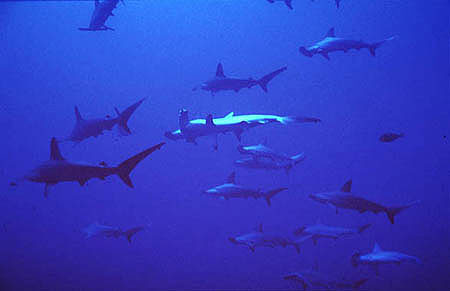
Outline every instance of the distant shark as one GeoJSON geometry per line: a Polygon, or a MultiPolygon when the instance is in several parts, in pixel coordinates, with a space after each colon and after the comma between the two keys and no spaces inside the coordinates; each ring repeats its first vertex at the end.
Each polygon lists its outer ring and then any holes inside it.
{"type": "Polygon", "coordinates": [[[252,169],[275,170],[284,169],[288,175],[293,167],[301,162],[305,159],[305,153],[301,153],[287,158],[289,159],[275,160],[264,158],[259,158],[253,157],[236,160],[234,163],[236,166],[246,168],[252,169]]]}
{"type": "Polygon", "coordinates": [[[369,43],[362,41],[340,38],[336,37],[334,28],[331,28],[326,34],[324,39],[311,46],[307,48],[302,45],[299,49],[300,53],[306,56],[311,57],[316,54],[320,54],[325,58],[329,60],[330,59],[328,55],[330,52],[341,51],[346,52],[351,49],[359,50],[362,48],[368,48],[371,55],[375,56],[375,50],[387,41],[393,40],[394,36],[377,42],[369,43]]]}
{"type": "Polygon", "coordinates": [[[368,200],[359,196],[357,196],[351,193],[352,180],[348,180],[342,187],[340,191],[331,192],[315,194],[310,194],[309,197],[315,201],[325,204],[329,205],[336,209],[336,213],[338,213],[338,208],[355,210],[363,213],[367,211],[376,214],[380,212],[385,212],[389,219],[392,224],[394,224],[394,217],[401,212],[406,209],[420,202],[416,201],[410,203],[403,206],[393,207],[388,207],[368,200]]]}
{"type": "Polygon", "coordinates": [[[111,237],[118,238],[122,236],[126,237],[129,243],[131,244],[132,240],[131,239],[135,234],[145,229],[143,228],[145,227],[140,226],[129,229],[124,231],[117,227],[113,227],[99,224],[98,223],[94,223],[82,230],[86,233],[86,238],[97,237],[105,237],[109,238],[111,237]]]}
{"type": "Polygon", "coordinates": [[[284,275],[284,279],[293,281],[298,282],[302,285],[304,291],[309,289],[314,290],[348,290],[352,289],[355,290],[359,289],[369,279],[365,278],[354,281],[347,280],[343,279],[338,279],[327,276],[315,270],[307,270],[300,272],[292,273],[285,276],[284,275]]]}
{"type": "Polygon", "coordinates": [[[27,174],[24,178],[29,181],[45,184],[44,196],[47,197],[48,193],[48,187],[61,182],[66,182],[77,181],[82,186],[89,180],[95,178],[103,180],[108,176],[113,175],[117,175],[128,186],[133,188],[132,182],[129,176],[132,171],[137,165],[140,162],[156,150],[160,149],[165,143],[161,143],[149,148],[134,156],[124,161],[115,167],[90,165],[81,163],[76,163],[68,161],[61,155],[56,139],[52,138],[50,145],[50,159],[37,167],[27,174]]]}
{"type": "Polygon", "coordinates": [[[115,16],[112,12],[116,7],[119,1],[120,0],[105,0],[101,1],[99,0],[95,0],[94,3],[95,7],[91,17],[90,23],[88,28],[79,28],[79,30],[84,31],[99,31],[114,30],[114,29],[105,25],[106,20],[111,16],[115,16]]]}
{"type": "Polygon", "coordinates": [[[258,85],[264,90],[262,91],[268,92],[267,85],[273,78],[279,74],[287,69],[287,67],[283,67],[273,72],[268,74],[257,80],[251,78],[247,79],[241,79],[230,77],[225,76],[222,64],[220,62],[217,66],[215,77],[203,83],[199,86],[193,88],[193,91],[200,89],[207,91],[210,91],[212,95],[220,91],[231,90],[237,92],[244,88],[251,88],[254,86],[258,85]]]}
{"type": "Polygon", "coordinates": [[[284,2],[287,7],[292,10],[293,8],[292,4],[292,0],[266,0],[270,3],[280,2],[284,2]]]}
{"type": "Polygon", "coordinates": [[[360,264],[367,265],[371,266],[375,271],[378,276],[379,274],[379,266],[386,264],[394,264],[398,265],[404,262],[413,262],[418,264],[422,264],[421,260],[416,257],[393,251],[385,251],[381,249],[379,245],[376,242],[371,253],[363,255],[359,252],[356,252],[352,255],[351,262],[354,267],[356,267],[360,264]]]}
{"type": "Polygon", "coordinates": [[[366,224],[358,227],[350,228],[338,227],[330,226],[319,223],[319,224],[308,226],[304,226],[299,228],[294,231],[294,235],[299,236],[305,237],[310,237],[313,241],[314,245],[318,245],[317,244],[318,239],[325,238],[337,239],[343,237],[360,234],[372,225],[366,224]]]}
{"type": "Polygon", "coordinates": [[[238,146],[238,150],[241,154],[245,155],[249,155],[254,158],[256,159],[263,158],[267,158],[273,161],[281,160],[282,161],[288,161],[292,158],[282,153],[277,153],[277,152],[270,148],[264,143],[262,144],[245,146],[241,145],[238,146]]]}
{"type": "Polygon", "coordinates": [[[297,253],[300,253],[300,244],[303,242],[299,240],[295,241],[285,237],[277,235],[270,234],[263,232],[262,226],[260,223],[258,230],[253,232],[238,236],[229,238],[229,241],[237,245],[244,245],[248,247],[253,253],[256,247],[269,247],[273,248],[279,246],[284,247],[288,246],[292,246],[296,249],[297,253]]]}
{"type": "Polygon", "coordinates": [[[259,189],[253,189],[244,187],[236,184],[235,179],[235,172],[232,172],[227,179],[225,184],[220,185],[204,191],[205,194],[213,196],[222,198],[226,200],[233,198],[252,198],[256,199],[260,198],[264,198],[269,206],[271,206],[271,198],[277,194],[288,189],[286,188],[279,188],[268,191],[263,191],[259,189]]]}
{"type": "Polygon", "coordinates": [[[166,132],[165,135],[168,139],[175,140],[184,139],[188,142],[196,144],[196,139],[203,136],[213,136],[216,138],[215,149],[217,149],[217,135],[232,132],[234,133],[239,141],[241,140],[241,135],[244,131],[254,127],[271,123],[280,123],[284,125],[292,123],[301,123],[320,122],[320,119],[308,117],[299,117],[255,114],[249,115],[236,115],[232,112],[221,118],[215,118],[210,114],[204,119],[189,120],[188,111],[182,108],[179,113],[179,121],[180,129],[170,132],[166,132]]]}
{"type": "Polygon", "coordinates": [[[117,108],[114,108],[118,117],[112,118],[108,116],[104,118],[84,119],[81,115],[79,110],[77,106],[75,106],[75,111],[76,123],[74,128],[70,136],[62,141],[70,141],[78,143],[90,137],[96,137],[102,134],[107,130],[111,130],[116,124],[119,129],[122,135],[127,135],[132,134],[127,124],[128,120],[135,111],[141,104],[145,99],[145,97],[127,108],[126,108],[121,114],[117,108]]]}

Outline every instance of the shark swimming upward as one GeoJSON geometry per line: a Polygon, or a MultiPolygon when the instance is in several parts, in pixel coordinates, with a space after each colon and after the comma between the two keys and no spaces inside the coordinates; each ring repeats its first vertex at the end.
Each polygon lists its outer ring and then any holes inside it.
{"type": "Polygon", "coordinates": [[[71,162],[65,159],[61,154],[56,139],[52,138],[50,145],[50,159],[29,172],[24,178],[29,181],[45,184],[44,196],[47,197],[48,193],[48,187],[63,182],[70,182],[77,181],[82,187],[89,180],[95,178],[103,180],[107,177],[112,175],[116,175],[128,186],[133,188],[133,184],[129,175],[136,166],[140,162],[156,150],[160,149],[165,143],[161,143],[149,148],[130,158],[124,161],[115,167],[90,165],[82,163],[71,162]]]}
{"type": "Polygon", "coordinates": [[[142,103],[146,99],[144,98],[133,104],[124,110],[122,113],[116,108],[115,109],[117,117],[113,118],[109,117],[103,118],[86,119],[82,117],[77,106],[75,106],[75,111],[76,123],[69,137],[61,141],[70,141],[78,143],[90,137],[97,137],[103,134],[104,131],[111,131],[116,124],[121,135],[128,135],[132,133],[127,124],[127,123],[131,116],[135,111],[142,103]]]}
{"type": "Polygon", "coordinates": [[[363,255],[359,252],[356,252],[352,255],[351,262],[354,267],[356,267],[361,264],[362,265],[368,265],[372,267],[375,271],[378,276],[379,274],[379,265],[393,264],[398,265],[405,262],[411,262],[416,263],[422,265],[421,260],[416,257],[393,251],[386,251],[381,249],[379,245],[376,242],[371,253],[363,255]]]}
{"type": "Polygon", "coordinates": [[[79,30],[84,31],[99,31],[114,30],[114,29],[105,25],[105,23],[110,16],[115,16],[112,12],[116,7],[119,1],[120,0],[94,0],[94,10],[91,17],[90,23],[88,28],[79,28],[79,30]]]}
{"type": "Polygon", "coordinates": [[[377,214],[381,212],[385,212],[389,219],[392,224],[394,224],[394,217],[406,209],[420,202],[416,201],[410,203],[403,206],[391,207],[384,206],[380,204],[371,201],[364,198],[351,193],[352,180],[348,180],[342,187],[340,191],[322,193],[314,194],[310,194],[309,197],[313,200],[331,206],[335,209],[337,214],[339,208],[344,209],[357,210],[359,213],[370,212],[377,214]]]}
{"type": "Polygon", "coordinates": [[[326,34],[324,39],[309,47],[300,46],[299,52],[306,56],[311,57],[316,54],[319,54],[330,61],[329,55],[328,54],[332,52],[339,51],[347,52],[351,49],[359,50],[363,48],[367,48],[371,55],[375,56],[375,50],[387,41],[395,39],[392,37],[376,42],[369,43],[362,41],[340,38],[336,37],[334,28],[331,28],[326,34]]]}
{"type": "Polygon", "coordinates": [[[372,225],[368,224],[357,227],[349,228],[330,226],[319,223],[319,224],[308,226],[304,226],[300,227],[294,231],[294,235],[303,237],[307,238],[308,237],[312,239],[314,245],[317,245],[317,241],[323,238],[336,239],[349,236],[360,234],[372,225]]]}
{"type": "Polygon", "coordinates": [[[131,240],[134,235],[140,231],[144,230],[144,227],[140,226],[129,229],[124,231],[117,227],[113,227],[99,224],[98,223],[94,223],[83,229],[83,231],[86,235],[86,239],[93,237],[104,237],[109,238],[113,237],[116,238],[125,237],[131,245],[132,240],[131,240]]]}
{"type": "Polygon", "coordinates": [[[263,191],[259,189],[246,188],[246,187],[239,185],[235,184],[235,173],[234,171],[227,179],[225,184],[220,185],[204,191],[205,194],[216,197],[222,198],[226,200],[233,198],[252,198],[256,199],[260,198],[264,198],[269,206],[271,206],[271,198],[277,194],[288,189],[286,188],[279,188],[268,191],[263,191]]]}
{"type": "Polygon", "coordinates": [[[194,87],[193,91],[200,89],[207,91],[210,91],[212,95],[220,91],[232,90],[236,92],[244,88],[251,88],[254,86],[258,85],[264,90],[262,91],[268,92],[267,85],[271,80],[279,74],[287,69],[287,67],[283,67],[256,80],[252,78],[245,79],[241,79],[230,77],[225,76],[222,64],[220,62],[217,66],[216,73],[214,78],[204,82],[199,86],[194,87]]]}
{"type": "Polygon", "coordinates": [[[321,121],[317,118],[284,116],[256,114],[246,115],[236,115],[232,112],[221,118],[213,118],[211,114],[206,117],[206,119],[199,119],[189,120],[188,111],[182,108],[179,113],[179,123],[180,129],[165,133],[166,137],[172,140],[178,140],[183,139],[187,142],[197,144],[196,139],[203,136],[213,136],[216,138],[216,142],[214,148],[217,149],[217,139],[218,134],[224,134],[230,132],[234,133],[239,141],[241,140],[241,135],[244,131],[257,126],[273,123],[279,123],[285,125],[293,123],[316,123],[321,121]]]}

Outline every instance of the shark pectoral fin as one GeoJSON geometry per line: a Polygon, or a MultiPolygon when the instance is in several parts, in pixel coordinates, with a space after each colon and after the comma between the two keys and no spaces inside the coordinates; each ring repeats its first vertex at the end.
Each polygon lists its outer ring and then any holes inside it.
{"type": "Polygon", "coordinates": [[[239,142],[241,142],[241,136],[243,132],[243,129],[236,129],[235,128],[234,133],[239,142]]]}
{"type": "Polygon", "coordinates": [[[255,252],[255,247],[252,245],[247,246],[249,247],[249,249],[253,252],[255,252]]]}
{"type": "Polygon", "coordinates": [[[330,59],[327,52],[321,52],[320,54],[325,58],[328,60],[330,60],[330,59]]]}
{"type": "Polygon", "coordinates": [[[85,179],[82,179],[78,180],[78,181],[81,186],[84,186],[86,184],[87,180],[85,179]]]}

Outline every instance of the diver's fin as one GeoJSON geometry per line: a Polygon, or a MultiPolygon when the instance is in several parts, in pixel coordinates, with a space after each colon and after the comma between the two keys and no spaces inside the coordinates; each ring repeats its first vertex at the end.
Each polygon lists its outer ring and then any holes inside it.
{"type": "Polygon", "coordinates": [[[218,63],[216,71],[216,77],[225,78],[223,67],[221,63],[218,63]]]}
{"type": "Polygon", "coordinates": [[[54,136],[51,140],[50,147],[50,160],[65,160],[63,156],[61,154],[59,148],[58,143],[55,137],[54,136]]]}
{"type": "Polygon", "coordinates": [[[160,149],[165,143],[166,142],[161,143],[147,149],[136,155],[126,160],[119,164],[117,168],[117,174],[122,180],[126,185],[132,188],[134,187],[131,180],[129,176],[132,171],[137,165],[140,162],[153,152],[160,149]]]}
{"type": "Polygon", "coordinates": [[[335,37],[335,31],[334,27],[331,27],[328,31],[325,36],[325,38],[328,37],[335,37]]]}
{"type": "Polygon", "coordinates": [[[230,184],[235,184],[235,173],[234,171],[227,177],[226,182],[230,184]]]}
{"type": "Polygon", "coordinates": [[[341,188],[341,192],[351,192],[352,182],[352,180],[350,180],[346,182],[341,188]]]}
{"type": "Polygon", "coordinates": [[[77,106],[76,105],[74,109],[75,111],[76,120],[79,121],[83,119],[81,115],[77,106]]]}

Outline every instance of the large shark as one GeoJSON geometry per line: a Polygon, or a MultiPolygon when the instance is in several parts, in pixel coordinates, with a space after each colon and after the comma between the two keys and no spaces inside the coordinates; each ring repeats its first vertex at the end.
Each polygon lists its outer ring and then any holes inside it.
{"type": "Polygon", "coordinates": [[[284,2],[287,7],[292,10],[293,8],[292,4],[292,0],[266,0],[270,3],[280,2],[284,2]]]}
{"type": "Polygon", "coordinates": [[[236,166],[246,168],[252,169],[275,170],[284,169],[288,175],[289,172],[293,167],[301,162],[305,159],[305,153],[301,153],[287,158],[289,159],[279,160],[274,160],[266,158],[257,158],[253,157],[236,160],[234,163],[236,166]]]}
{"type": "Polygon", "coordinates": [[[307,270],[305,271],[292,273],[285,276],[284,275],[284,279],[293,281],[298,282],[303,286],[303,290],[311,289],[316,290],[349,290],[351,289],[356,290],[360,288],[368,279],[364,278],[358,280],[352,281],[344,279],[339,279],[328,276],[319,272],[315,270],[307,270]]]}
{"type": "Polygon", "coordinates": [[[204,191],[204,193],[213,196],[222,198],[227,200],[231,198],[252,198],[256,199],[260,198],[264,198],[269,206],[271,206],[271,198],[282,191],[287,190],[287,188],[279,188],[268,191],[263,191],[259,189],[246,188],[246,187],[236,184],[235,179],[235,172],[232,172],[227,179],[225,184],[220,185],[204,191]]]}
{"type": "Polygon", "coordinates": [[[140,226],[129,229],[124,231],[122,230],[118,227],[113,227],[105,225],[102,225],[98,223],[94,223],[83,229],[83,233],[84,231],[86,235],[86,238],[97,237],[105,237],[109,238],[111,237],[118,238],[122,236],[126,237],[129,243],[132,243],[131,238],[137,233],[145,229],[143,228],[145,227],[140,226]]]}
{"type": "Polygon", "coordinates": [[[107,130],[112,130],[113,127],[117,125],[122,135],[127,135],[132,134],[127,124],[128,120],[135,111],[141,104],[145,99],[145,98],[133,104],[120,113],[118,109],[114,108],[118,117],[112,118],[108,116],[104,118],[84,119],[81,115],[79,110],[76,105],[75,108],[76,124],[69,137],[62,141],[72,141],[78,143],[90,137],[96,137],[102,134],[107,130]]]}
{"type": "Polygon", "coordinates": [[[357,227],[350,228],[330,226],[319,223],[318,224],[309,226],[304,226],[300,227],[294,231],[294,235],[299,236],[306,237],[310,237],[313,241],[314,245],[318,244],[317,243],[318,239],[325,238],[337,239],[343,237],[355,235],[360,234],[372,225],[367,224],[357,227]]]}
{"type": "Polygon", "coordinates": [[[44,196],[47,197],[48,193],[48,187],[61,182],[66,182],[77,181],[82,186],[89,180],[95,178],[103,180],[108,176],[113,175],[117,175],[128,186],[133,188],[133,184],[129,176],[132,171],[137,165],[141,161],[156,150],[160,149],[165,144],[164,142],[151,147],[124,161],[115,167],[91,165],[82,163],[71,162],[67,160],[61,155],[58,144],[55,138],[52,138],[50,145],[50,159],[47,161],[41,164],[24,176],[24,179],[32,182],[43,183],[45,184],[44,196]]]}
{"type": "Polygon", "coordinates": [[[203,83],[199,86],[194,87],[193,91],[200,89],[207,91],[210,91],[213,96],[218,91],[233,90],[236,92],[244,88],[251,88],[254,86],[258,85],[266,92],[268,91],[267,84],[276,76],[287,69],[287,67],[283,67],[273,72],[268,74],[257,80],[251,78],[245,79],[241,79],[230,77],[225,76],[222,64],[220,62],[217,66],[215,77],[203,83]]]}
{"type": "Polygon", "coordinates": [[[356,252],[352,255],[351,262],[354,267],[357,267],[359,264],[371,266],[375,271],[378,276],[379,274],[379,266],[386,264],[394,264],[398,265],[404,262],[412,262],[422,264],[421,260],[416,257],[393,251],[385,251],[381,249],[379,245],[376,242],[371,253],[363,255],[359,252],[356,252]]]}
{"type": "Polygon", "coordinates": [[[116,7],[119,1],[120,0],[95,0],[94,3],[95,7],[91,17],[90,23],[88,28],[79,28],[79,30],[84,31],[99,31],[114,30],[114,29],[105,25],[106,20],[111,16],[115,16],[112,12],[116,7]]]}
{"type": "Polygon", "coordinates": [[[228,240],[234,244],[247,246],[253,253],[256,247],[269,247],[273,248],[279,246],[285,247],[288,246],[292,246],[296,249],[297,253],[300,253],[300,246],[303,240],[294,240],[278,235],[270,234],[263,232],[262,224],[260,224],[257,231],[234,237],[230,237],[228,240]]]}
{"type": "Polygon", "coordinates": [[[352,180],[348,180],[342,187],[339,191],[322,193],[314,194],[310,194],[309,197],[315,201],[332,206],[336,209],[336,213],[338,213],[338,208],[355,210],[363,213],[367,211],[372,213],[377,214],[381,212],[385,212],[389,219],[392,224],[394,224],[394,217],[401,212],[406,209],[420,202],[416,201],[410,203],[403,206],[391,207],[384,206],[380,204],[371,201],[364,198],[351,193],[352,180]]]}
{"type": "Polygon", "coordinates": [[[271,123],[279,123],[285,125],[295,123],[319,122],[321,120],[317,118],[284,116],[256,114],[246,115],[236,115],[232,112],[221,118],[215,118],[210,114],[204,119],[199,119],[189,120],[188,110],[182,109],[179,113],[179,123],[180,129],[165,133],[166,137],[172,140],[184,139],[188,142],[196,144],[196,139],[203,136],[215,136],[216,138],[215,148],[217,149],[217,135],[232,132],[234,133],[239,141],[241,140],[241,134],[246,130],[254,127],[271,123]]]}
{"type": "Polygon", "coordinates": [[[330,52],[341,51],[346,52],[351,49],[359,50],[362,48],[368,48],[371,55],[375,56],[375,50],[387,41],[393,40],[394,36],[377,42],[369,43],[362,41],[340,38],[336,37],[334,28],[331,28],[326,34],[324,39],[309,47],[300,46],[299,52],[306,56],[311,57],[316,54],[319,54],[329,60],[330,59],[328,55],[330,52]]]}

